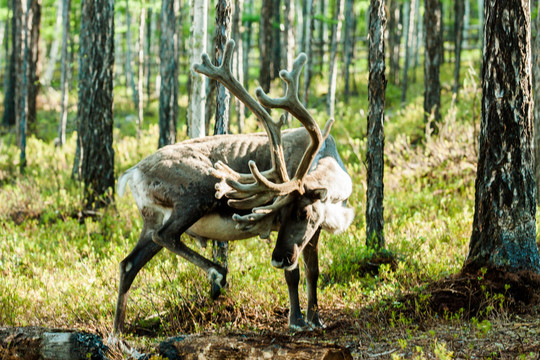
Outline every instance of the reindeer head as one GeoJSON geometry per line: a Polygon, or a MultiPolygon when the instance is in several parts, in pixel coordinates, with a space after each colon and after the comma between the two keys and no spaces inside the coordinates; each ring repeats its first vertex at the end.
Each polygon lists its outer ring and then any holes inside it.
{"type": "Polygon", "coordinates": [[[193,65],[194,70],[220,82],[252,111],[262,123],[269,136],[272,165],[272,169],[261,172],[254,161],[249,162],[250,174],[240,174],[221,162],[216,163],[214,168],[210,169],[210,174],[222,180],[216,186],[216,198],[228,197],[228,205],[236,209],[251,210],[250,214],[242,216],[235,214],[232,218],[238,223],[237,228],[244,230],[260,229],[261,236],[267,235],[270,231],[269,226],[277,221],[279,225],[278,238],[272,256],[272,266],[292,270],[297,266],[299,254],[315,234],[322,228],[334,233],[345,230],[351,222],[354,214],[353,210],[346,207],[345,203],[352,191],[352,181],[343,168],[337,152],[332,156],[323,156],[318,152],[326,141],[334,141],[328,138],[334,119],[329,119],[322,133],[318,125],[298,98],[298,86],[300,72],[307,59],[306,54],[300,54],[294,62],[292,71],[280,70],[280,76],[287,85],[285,96],[275,99],[268,97],[260,87],[255,90],[258,101],[249,95],[245,89],[233,76],[231,70],[231,63],[234,41],[230,40],[226,45],[222,65],[218,67],[212,65],[207,54],[202,54],[202,64],[193,65]],[[292,178],[287,173],[281,138],[281,130],[284,120],[283,115],[278,122],[274,121],[265,108],[278,108],[286,111],[296,118],[303,124],[311,139],[292,178]]]}

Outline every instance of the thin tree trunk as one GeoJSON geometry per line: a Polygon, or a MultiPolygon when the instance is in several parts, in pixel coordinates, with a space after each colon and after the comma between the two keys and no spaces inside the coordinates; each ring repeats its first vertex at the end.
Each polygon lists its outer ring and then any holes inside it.
{"type": "Polygon", "coordinates": [[[281,0],[272,0],[273,4],[272,17],[273,22],[272,27],[273,32],[272,39],[272,80],[279,78],[279,72],[281,68],[282,31],[281,10],[281,0]]]}
{"type": "MultiPolygon", "coordinates": [[[[201,74],[196,73],[190,68],[190,76],[191,90],[190,101],[188,111],[189,127],[189,137],[194,138],[205,137],[205,94],[206,96],[205,81],[201,74]]],[[[207,36],[207,18],[208,8],[206,0],[191,0],[191,7],[193,14],[192,18],[193,20],[191,31],[191,45],[190,64],[200,63],[202,53],[206,52],[207,36]]]]}
{"type": "Polygon", "coordinates": [[[425,83],[424,106],[424,116],[425,122],[432,121],[432,129],[436,129],[437,124],[440,120],[440,106],[441,102],[440,97],[441,89],[439,72],[441,61],[441,53],[440,49],[441,35],[440,29],[442,25],[441,10],[441,4],[440,0],[426,0],[424,17],[425,27],[425,48],[424,71],[425,83]]]}
{"type": "Polygon", "coordinates": [[[464,6],[463,27],[463,37],[462,46],[466,48],[468,45],[468,41],[470,30],[470,0],[465,0],[464,2],[464,6]]]}
{"type": "Polygon", "coordinates": [[[455,14],[455,28],[454,26],[455,44],[454,48],[455,50],[455,59],[454,78],[453,93],[457,96],[459,92],[460,82],[460,72],[461,54],[463,39],[463,28],[464,20],[463,22],[464,10],[464,0],[455,0],[454,4],[455,14]]]}
{"type": "Polygon", "coordinates": [[[329,73],[329,88],[327,100],[327,114],[332,118],[334,117],[335,107],[335,98],[337,78],[337,49],[338,45],[341,41],[341,29],[343,17],[343,12],[344,0],[337,0],[336,5],[336,10],[334,18],[334,23],[332,33],[331,47],[329,73]]]}
{"type": "Polygon", "coordinates": [[[414,30],[414,12],[410,10],[414,8],[417,0],[412,0],[410,2],[405,0],[404,11],[404,23],[406,23],[406,27],[404,32],[405,36],[405,58],[403,70],[402,87],[402,91],[401,102],[402,104],[406,102],[406,97],[408,85],[408,74],[411,55],[411,47],[414,30]]]}
{"type": "MultiPolygon", "coordinates": [[[[252,22],[248,20],[245,30],[245,34],[243,56],[243,60],[244,80],[243,84],[246,90],[250,89],[249,88],[249,54],[251,49],[252,33],[252,22]]],[[[249,14],[253,14],[253,0],[247,0],[247,10],[249,14]]],[[[248,108],[245,108],[245,113],[247,117],[248,112],[248,108]]]]}
{"type": "Polygon", "coordinates": [[[151,103],[150,102],[152,93],[151,92],[151,78],[153,62],[153,56],[151,56],[152,48],[152,35],[155,30],[155,20],[153,10],[150,6],[147,13],[147,22],[146,37],[145,64],[145,68],[144,72],[145,74],[145,81],[147,104],[151,103]]]}
{"type": "Polygon", "coordinates": [[[24,173],[27,164],[26,151],[26,139],[28,123],[28,109],[29,87],[29,72],[31,57],[30,46],[31,28],[32,6],[33,8],[32,0],[27,1],[23,0],[20,5],[21,26],[18,28],[21,30],[20,35],[20,40],[22,53],[21,56],[22,57],[21,72],[18,78],[20,84],[18,98],[19,107],[17,112],[18,118],[18,127],[20,151],[20,160],[19,164],[20,172],[24,173]]]}
{"type": "Polygon", "coordinates": [[[422,40],[422,21],[420,21],[420,0],[416,0],[415,5],[415,25],[414,30],[415,28],[415,33],[413,37],[414,44],[412,53],[413,61],[412,82],[416,84],[416,70],[418,66],[419,60],[419,51],[420,43],[422,40]]]}
{"type": "MultiPolygon", "coordinates": [[[[226,43],[230,39],[232,23],[232,8],[231,0],[218,0],[216,7],[216,37],[215,60],[216,65],[221,65],[226,43]]],[[[216,86],[217,88],[214,135],[227,134],[229,126],[230,105],[231,99],[230,93],[221,83],[216,86]]],[[[228,253],[229,247],[228,242],[213,241],[213,261],[228,269],[228,253]]],[[[212,283],[211,292],[213,299],[220,295],[220,287],[212,283]]]]}
{"type": "Polygon", "coordinates": [[[491,1],[486,8],[486,20],[484,34],[485,43],[482,72],[482,116],[479,143],[479,155],[477,171],[474,220],[468,255],[464,265],[464,271],[474,273],[481,268],[511,271],[530,270],[540,274],[540,257],[536,239],[536,198],[533,165],[534,156],[532,151],[533,131],[532,112],[533,108],[531,74],[530,13],[528,0],[510,2],[491,1]]]}
{"type": "MultiPolygon", "coordinates": [[[[323,71],[323,67],[325,63],[325,45],[327,37],[327,33],[328,31],[326,23],[324,20],[320,20],[318,23],[318,28],[319,42],[318,46],[319,54],[319,72],[322,76],[323,71]]],[[[323,18],[325,17],[325,13],[328,11],[327,6],[327,0],[319,0],[319,8],[320,16],[323,18]]]]}
{"type": "Polygon", "coordinates": [[[273,0],[262,0],[259,43],[260,61],[260,65],[259,82],[261,87],[267,94],[270,90],[271,76],[273,74],[271,50],[272,50],[272,41],[273,35],[272,26],[273,0]]]}
{"type": "Polygon", "coordinates": [[[17,0],[10,0],[12,17],[11,20],[11,51],[8,62],[6,62],[6,78],[4,92],[4,110],[2,120],[3,126],[8,127],[14,126],[16,124],[15,103],[15,97],[17,66],[20,52],[17,47],[18,43],[17,41],[18,31],[17,26],[18,22],[16,8],[17,10],[17,0]]]}
{"type": "Polygon", "coordinates": [[[305,25],[304,44],[304,51],[307,56],[307,62],[304,69],[304,98],[303,102],[305,106],[308,106],[309,95],[309,91],[311,80],[313,73],[313,67],[312,44],[314,24],[314,16],[315,0],[306,0],[307,7],[306,10],[306,15],[304,18],[305,25]]]}
{"type": "Polygon", "coordinates": [[[40,90],[39,71],[40,73],[39,62],[40,27],[41,21],[41,0],[29,0],[30,11],[27,25],[29,30],[29,36],[28,41],[30,62],[28,64],[28,100],[27,98],[28,106],[28,127],[31,131],[35,130],[37,114],[37,96],[40,90]]]}
{"type": "Polygon", "coordinates": [[[399,85],[399,72],[400,68],[399,64],[400,54],[401,36],[401,32],[399,27],[400,23],[400,4],[398,0],[390,0],[391,2],[389,6],[390,10],[390,15],[388,20],[389,36],[389,54],[390,52],[389,60],[390,70],[389,72],[390,82],[395,85],[399,85]]]}
{"type": "Polygon", "coordinates": [[[126,2],[126,32],[126,53],[125,66],[127,81],[132,91],[132,100],[135,108],[139,107],[138,106],[138,93],[135,81],[134,71],[132,65],[132,47],[131,24],[131,15],[129,7],[129,0],[125,0],[126,2]]]}
{"type": "MultiPolygon", "coordinates": [[[[235,0],[233,15],[232,27],[233,39],[235,39],[236,43],[235,51],[233,55],[233,69],[234,75],[241,85],[244,83],[243,54],[244,47],[243,38],[244,29],[242,24],[243,4],[243,0],[235,0]]],[[[235,97],[234,99],[235,107],[235,111],[237,118],[238,132],[243,133],[245,125],[245,105],[235,97]]]]}
{"type": "Polygon", "coordinates": [[[345,9],[345,23],[344,46],[345,63],[344,66],[344,100],[347,105],[349,101],[350,91],[350,67],[352,62],[353,52],[352,53],[354,38],[354,13],[353,0],[346,0],[345,9]]]}
{"type": "Polygon", "coordinates": [[[63,21],[62,26],[62,38],[61,61],[61,98],[60,103],[61,107],[60,112],[60,118],[58,130],[58,146],[62,147],[66,141],[66,130],[68,110],[69,83],[68,83],[71,60],[68,50],[68,46],[70,27],[70,16],[71,0],[62,0],[62,17],[63,21]]]}
{"type": "Polygon", "coordinates": [[[484,0],[477,0],[478,15],[480,32],[480,48],[483,49],[483,40],[484,20],[484,0]]]}
{"type": "Polygon", "coordinates": [[[114,0],[83,0],[81,5],[83,17],[81,23],[80,38],[78,112],[78,140],[80,151],[80,174],[85,190],[85,208],[92,209],[104,206],[111,202],[115,184],[114,173],[113,124],[113,97],[114,35],[114,0]]]}
{"type": "Polygon", "coordinates": [[[161,86],[159,94],[159,127],[160,131],[158,147],[176,143],[177,122],[178,114],[178,54],[177,43],[175,39],[177,35],[176,20],[176,14],[179,8],[177,0],[162,0],[161,17],[160,61],[160,68],[161,86]]]}
{"type": "Polygon", "coordinates": [[[383,201],[384,195],[384,184],[383,180],[384,172],[384,116],[386,81],[385,72],[384,31],[386,20],[384,6],[384,0],[371,0],[371,6],[369,26],[369,82],[368,86],[369,108],[368,122],[367,173],[366,230],[366,246],[371,249],[381,250],[385,248],[384,235],[383,201]]]}
{"type": "Polygon", "coordinates": [[[143,98],[144,90],[143,86],[144,80],[144,61],[145,57],[144,50],[144,34],[146,14],[146,10],[143,5],[141,10],[140,17],[139,35],[138,44],[138,74],[137,97],[137,107],[138,111],[137,124],[137,138],[140,140],[143,121],[143,110],[144,102],[143,98]]]}
{"type": "Polygon", "coordinates": [[[54,36],[49,53],[49,60],[47,64],[46,69],[42,78],[42,81],[45,86],[49,86],[52,80],[56,66],[57,60],[58,51],[60,44],[60,39],[59,34],[61,33],[62,21],[62,12],[64,0],[57,0],[56,19],[54,30],[54,36]]]}

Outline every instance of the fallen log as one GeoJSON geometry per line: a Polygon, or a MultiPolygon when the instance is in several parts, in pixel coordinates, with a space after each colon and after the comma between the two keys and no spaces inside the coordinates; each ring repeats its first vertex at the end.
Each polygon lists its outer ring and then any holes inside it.
{"type": "Polygon", "coordinates": [[[206,359],[235,360],[239,359],[248,360],[270,359],[277,360],[352,360],[352,355],[348,349],[331,344],[317,343],[302,341],[295,341],[286,336],[249,336],[241,335],[227,336],[211,335],[209,336],[192,336],[171,338],[161,343],[159,347],[159,355],[170,360],[189,360],[206,359]]]}
{"type": "Polygon", "coordinates": [[[93,334],[82,332],[31,327],[17,328],[10,328],[0,327],[0,359],[11,360],[81,360],[85,359],[98,360],[106,359],[107,349],[102,340],[99,336],[93,334]]]}

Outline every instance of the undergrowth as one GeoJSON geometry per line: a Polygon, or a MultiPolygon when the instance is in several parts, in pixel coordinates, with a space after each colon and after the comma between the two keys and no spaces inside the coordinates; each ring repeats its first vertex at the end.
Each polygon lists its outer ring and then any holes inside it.
{"type": "MultiPolygon", "coordinates": [[[[450,97],[448,89],[443,91],[443,118],[438,135],[430,134],[423,119],[421,96],[411,96],[407,106],[399,106],[396,88],[390,84],[386,124],[385,171],[385,238],[388,251],[396,261],[381,266],[365,246],[365,212],[366,170],[365,166],[367,94],[364,88],[348,105],[338,101],[333,134],[355,186],[350,202],[356,212],[355,220],[347,232],[334,236],[323,234],[320,243],[320,279],[319,304],[323,315],[359,319],[371,314],[362,324],[368,329],[400,326],[405,335],[420,324],[442,320],[426,305],[431,299],[423,294],[427,284],[459,272],[466,255],[474,209],[474,187],[480,95],[477,76],[469,70],[459,101],[450,97]]],[[[64,148],[54,147],[55,117],[46,113],[37,134],[28,138],[28,168],[24,175],[18,175],[18,152],[13,134],[2,135],[0,142],[0,326],[41,326],[55,328],[76,328],[103,334],[111,332],[117,293],[118,265],[135,244],[142,226],[134,201],[130,196],[116,197],[114,205],[90,218],[82,213],[82,187],[70,177],[76,138],[72,131],[64,148]]],[[[163,250],[139,273],[131,290],[126,318],[129,329],[143,347],[147,341],[142,335],[160,338],[176,334],[209,331],[283,331],[287,325],[288,300],[283,274],[269,266],[274,241],[252,239],[231,243],[229,286],[221,300],[211,302],[206,277],[198,268],[163,250]]],[[[155,101],[147,108],[141,139],[137,140],[134,118],[127,104],[120,102],[115,107],[114,147],[116,156],[116,174],[120,173],[154,151],[157,145],[157,105],[155,101]]],[[[429,348],[412,349],[420,357],[427,353],[449,355],[445,345],[434,338],[429,348]]],[[[314,101],[314,118],[322,125],[326,120],[325,110],[314,101]]],[[[469,326],[481,332],[490,330],[483,319],[469,326]]],[[[462,320],[463,309],[446,315],[446,321],[462,320]]],[[[248,119],[248,128],[256,131],[258,127],[252,117],[248,119]]],[[[68,129],[74,130],[74,114],[70,113],[68,129]]],[[[405,336],[395,346],[410,347],[405,336]]],[[[211,249],[197,249],[207,256],[211,256],[211,249]]],[[[367,84],[367,74],[356,81],[367,84]]],[[[187,106],[187,97],[182,96],[181,107],[187,106]]],[[[195,249],[198,245],[186,237],[186,241],[195,249]]],[[[301,290],[301,301],[305,304],[305,291],[301,290]]],[[[492,306],[497,309],[497,297],[492,306]]]]}

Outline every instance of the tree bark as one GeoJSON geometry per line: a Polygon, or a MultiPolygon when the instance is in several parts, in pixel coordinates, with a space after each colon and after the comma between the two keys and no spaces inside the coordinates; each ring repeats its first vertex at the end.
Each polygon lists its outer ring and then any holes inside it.
{"type": "MultiPolygon", "coordinates": [[[[235,0],[233,13],[232,28],[232,36],[236,43],[235,51],[233,55],[233,73],[240,84],[244,84],[243,53],[244,47],[243,36],[244,30],[242,22],[243,6],[243,0],[235,0]]],[[[235,107],[235,111],[237,118],[238,132],[243,133],[245,125],[245,105],[235,97],[234,99],[235,107]]]]}
{"type": "Polygon", "coordinates": [[[366,215],[366,246],[371,249],[381,250],[385,247],[383,228],[384,224],[383,211],[384,185],[383,181],[384,173],[384,116],[386,83],[385,70],[384,31],[386,20],[384,5],[384,0],[370,0],[369,39],[369,82],[368,87],[369,109],[368,121],[367,174],[366,215]]]}
{"type": "Polygon", "coordinates": [[[345,57],[344,66],[344,100],[347,105],[349,101],[350,91],[350,67],[352,62],[353,56],[353,46],[355,34],[354,23],[354,13],[353,0],[346,0],[345,9],[345,22],[344,45],[344,53],[345,57]]]}
{"type": "Polygon", "coordinates": [[[272,62],[271,66],[272,68],[271,79],[273,80],[279,77],[279,72],[281,68],[282,31],[281,10],[281,0],[272,0],[273,4],[272,5],[273,8],[272,13],[272,33],[273,31],[272,40],[272,62]]]}
{"type": "Polygon", "coordinates": [[[137,107],[138,111],[137,124],[137,139],[140,139],[141,135],[142,125],[143,121],[144,95],[144,62],[145,58],[144,49],[144,35],[146,15],[146,10],[143,5],[140,14],[139,30],[138,47],[137,51],[138,53],[138,73],[137,96],[137,107]]]}
{"type": "Polygon", "coordinates": [[[414,10],[415,5],[418,0],[413,0],[409,1],[405,1],[404,6],[404,23],[407,25],[404,31],[405,41],[405,59],[403,68],[402,89],[401,104],[405,103],[408,85],[408,75],[409,67],[411,56],[412,44],[414,29],[414,24],[415,18],[413,8],[414,10]]]}
{"type": "Polygon", "coordinates": [[[336,0],[336,8],[334,18],[334,23],[332,31],[331,50],[330,54],[329,77],[329,87],[327,99],[327,113],[329,117],[333,118],[335,111],[335,100],[337,77],[337,51],[338,45],[341,41],[341,27],[342,27],[344,0],[336,0]]]}
{"type": "MultiPolygon", "coordinates": [[[[218,0],[216,7],[216,37],[215,60],[216,65],[221,65],[226,43],[230,39],[232,24],[232,7],[231,0],[218,0]]],[[[231,98],[230,93],[220,82],[217,86],[215,121],[214,135],[227,134],[229,129],[230,105],[231,98]]]]}
{"type": "Polygon", "coordinates": [[[80,152],[80,177],[84,184],[85,192],[85,208],[90,209],[95,209],[106,205],[111,202],[114,191],[114,162],[113,135],[113,91],[114,39],[114,0],[83,0],[81,6],[83,16],[81,22],[79,60],[80,68],[79,72],[78,111],[78,141],[80,152]]]}
{"type": "Polygon", "coordinates": [[[454,30],[455,40],[454,46],[455,52],[455,59],[454,78],[453,93],[457,96],[459,92],[460,84],[460,73],[461,53],[463,41],[464,13],[465,8],[464,5],[464,0],[455,0],[454,4],[455,14],[454,30]]]}
{"type": "Polygon", "coordinates": [[[125,7],[126,15],[126,51],[125,68],[127,81],[132,91],[132,100],[135,108],[139,107],[138,106],[138,93],[136,85],[135,80],[134,72],[132,64],[132,47],[131,24],[131,15],[129,7],[129,0],[125,0],[126,2],[126,9],[125,7]]]}
{"type": "Polygon", "coordinates": [[[399,73],[400,67],[399,62],[400,56],[401,32],[399,27],[400,21],[400,3],[396,0],[390,0],[389,10],[390,12],[388,20],[389,36],[389,64],[390,68],[389,73],[390,82],[395,85],[399,85],[399,73]]]}
{"type": "Polygon", "coordinates": [[[306,0],[306,15],[303,20],[305,24],[305,32],[303,38],[303,42],[304,46],[303,50],[307,56],[307,61],[304,70],[304,98],[303,102],[306,107],[308,106],[309,95],[309,91],[311,80],[313,73],[312,41],[313,37],[315,0],[306,0]]]}
{"type": "Polygon", "coordinates": [[[63,13],[62,11],[64,0],[57,0],[56,19],[54,30],[54,36],[49,53],[49,60],[43,76],[42,81],[45,86],[49,86],[53,77],[54,71],[56,67],[57,60],[58,50],[60,43],[59,34],[61,33],[62,21],[62,17],[63,13]]]}
{"type": "Polygon", "coordinates": [[[500,269],[512,272],[528,270],[540,273],[540,258],[536,240],[536,226],[535,217],[536,209],[532,146],[533,128],[532,117],[533,103],[532,98],[530,36],[530,13],[528,0],[500,1],[490,0],[486,5],[486,19],[484,31],[484,52],[482,72],[482,114],[476,187],[474,220],[468,255],[464,265],[464,271],[475,272],[481,268],[500,269]]]}
{"type": "Polygon", "coordinates": [[[39,73],[39,53],[40,35],[41,13],[41,0],[29,0],[29,16],[27,24],[29,33],[28,44],[29,55],[28,74],[28,124],[30,129],[34,130],[35,126],[37,110],[37,96],[40,88],[39,73]]]}
{"type": "Polygon", "coordinates": [[[273,35],[272,26],[273,0],[263,0],[262,3],[260,23],[259,48],[260,56],[259,82],[261,87],[267,94],[270,90],[271,76],[273,72],[272,63],[272,57],[271,53],[272,49],[272,39],[273,35]]]}
{"type": "Polygon", "coordinates": [[[535,167],[535,171],[537,202],[540,202],[540,125],[540,35],[540,13],[537,11],[540,10],[540,1],[536,1],[537,15],[532,24],[532,64],[534,104],[533,120],[534,126],[534,141],[535,167]]]}
{"type": "Polygon", "coordinates": [[[58,146],[62,147],[66,141],[66,131],[68,108],[69,82],[68,84],[71,61],[71,58],[68,49],[68,44],[70,28],[70,16],[71,0],[62,0],[62,17],[63,21],[62,26],[62,38],[61,61],[61,98],[60,103],[61,107],[60,112],[60,118],[58,130],[58,146]]]}
{"type": "MultiPolygon", "coordinates": [[[[195,73],[190,67],[190,80],[191,86],[190,93],[190,101],[188,110],[189,134],[189,138],[197,138],[205,136],[205,114],[206,102],[205,97],[206,93],[205,84],[205,80],[201,74],[195,73]]],[[[191,7],[193,23],[191,29],[191,45],[190,64],[200,63],[202,53],[206,52],[207,36],[207,18],[208,8],[206,0],[191,0],[191,7]]]]}
{"type": "Polygon", "coordinates": [[[16,124],[15,105],[15,100],[16,76],[17,70],[16,66],[19,61],[20,63],[19,55],[20,57],[20,52],[17,47],[18,44],[17,39],[18,30],[17,25],[18,23],[16,10],[17,6],[17,0],[10,0],[12,17],[11,18],[11,51],[8,62],[6,66],[7,70],[5,75],[7,80],[5,82],[6,86],[4,89],[4,110],[2,120],[3,126],[8,127],[14,126],[16,124]]]}
{"type": "Polygon", "coordinates": [[[441,5],[440,0],[426,0],[425,5],[424,22],[426,31],[425,42],[425,55],[424,72],[425,82],[424,105],[424,118],[426,123],[432,119],[432,129],[436,129],[437,124],[440,120],[440,106],[441,102],[440,97],[441,89],[439,72],[441,59],[441,50],[440,52],[442,18],[441,17],[441,5]]]}
{"type": "Polygon", "coordinates": [[[178,0],[163,0],[161,11],[161,28],[160,51],[160,68],[161,86],[159,98],[159,127],[160,131],[158,147],[174,144],[176,140],[178,109],[178,52],[176,38],[178,36],[176,26],[177,19],[176,14],[178,10],[178,0]]]}

